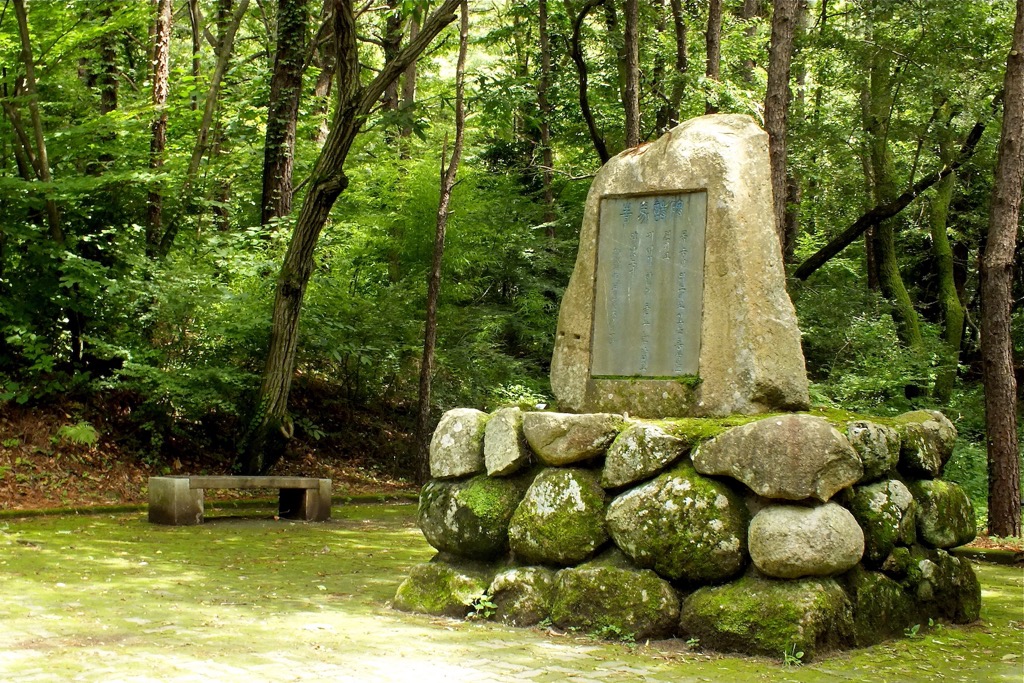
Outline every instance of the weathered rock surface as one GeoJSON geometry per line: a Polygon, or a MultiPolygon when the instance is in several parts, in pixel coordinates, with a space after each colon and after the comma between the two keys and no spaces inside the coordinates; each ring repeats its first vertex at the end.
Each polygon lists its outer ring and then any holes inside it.
{"type": "Polygon", "coordinates": [[[699,475],[688,461],[684,461],[668,472],[615,498],[609,507],[607,518],[608,528],[617,546],[639,566],[654,569],[661,577],[695,583],[724,580],[739,573],[746,564],[746,533],[748,518],[746,507],[741,497],[725,484],[699,475]]]}
{"type": "Polygon", "coordinates": [[[637,639],[672,635],[679,619],[680,598],[671,585],[651,571],[635,568],[619,553],[613,550],[590,563],[558,571],[555,596],[551,613],[552,622],[561,628],[575,628],[601,636],[637,639]]]}
{"type": "Polygon", "coordinates": [[[954,482],[939,480],[923,480],[909,483],[909,487],[917,503],[917,530],[919,538],[923,543],[939,548],[951,548],[968,543],[976,537],[975,513],[971,501],[961,487],[954,482]]]}
{"type": "Polygon", "coordinates": [[[436,549],[470,558],[484,560],[494,558],[507,551],[509,522],[520,502],[529,482],[522,479],[498,479],[480,475],[467,480],[454,481],[432,480],[425,485],[420,494],[419,511],[419,525],[427,541],[436,549]]]}
{"type": "Polygon", "coordinates": [[[943,550],[933,550],[917,546],[910,552],[913,563],[905,581],[914,591],[922,612],[932,618],[945,618],[957,623],[971,623],[980,617],[981,595],[980,584],[968,560],[956,557],[943,550]]]}
{"type": "Polygon", "coordinates": [[[505,476],[513,474],[529,464],[532,457],[523,433],[523,411],[517,407],[497,409],[491,416],[486,425],[484,441],[484,458],[486,471],[489,476],[505,476]]]}
{"type": "Polygon", "coordinates": [[[587,199],[576,265],[561,304],[551,371],[552,388],[561,405],[571,410],[625,412],[638,417],[717,415],[799,409],[809,405],[807,378],[794,309],[785,290],[785,275],[773,219],[767,136],[749,116],[717,115],[690,119],[649,145],[627,150],[608,162],[595,177],[587,199]],[[599,215],[602,196],[675,192],[705,188],[707,197],[703,303],[700,330],[699,384],[661,378],[625,379],[590,377],[599,215]]]}
{"type": "Polygon", "coordinates": [[[911,478],[935,478],[940,475],[942,468],[951,456],[957,435],[954,425],[941,413],[937,411],[920,410],[903,414],[897,418],[902,436],[902,442],[898,467],[901,473],[911,478]]]}
{"type": "Polygon", "coordinates": [[[866,561],[878,567],[889,555],[897,545],[911,546],[916,540],[917,507],[911,492],[900,480],[888,480],[854,488],[848,507],[864,532],[866,561]]]}
{"type": "Polygon", "coordinates": [[[920,618],[913,600],[900,584],[881,573],[866,570],[861,567],[855,567],[842,578],[852,604],[854,621],[854,642],[856,646],[863,647],[875,644],[894,636],[902,635],[905,629],[918,622],[920,618]]]}
{"type": "Polygon", "coordinates": [[[732,429],[695,449],[692,458],[697,471],[705,474],[730,476],[745,484],[757,494],[767,498],[789,500],[801,500],[813,497],[826,502],[838,491],[858,481],[864,473],[860,459],[845,437],[823,418],[806,415],[784,415],[763,419],[732,429]]]}
{"type": "Polygon", "coordinates": [[[852,609],[847,595],[834,579],[805,579],[793,581],[781,581],[746,576],[724,586],[700,588],[684,600],[681,612],[680,630],[684,636],[699,638],[702,647],[720,651],[732,651],[778,658],[792,646],[805,653],[803,660],[808,661],[819,652],[838,648],[853,637],[852,609]]]}
{"type": "Polygon", "coordinates": [[[617,488],[629,485],[649,478],[680,458],[684,454],[685,443],[680,439],[668,434],[661,428],[653,424],[640,422],[631,425],[621,432],[608,449],[601,477],[601,485],[605,488],[617,488]]]}
{"type": "Polygon", "coordinates": [[[868,421],[854,421],[847,424],[847,437],[851,445],[862,461],[864,472],[859,482],[864,483],[874,481],[885,476],[894,470],[899,460],[901,441],[900,433],[892,428],[868,421]]]}
{"type": "Polygon", "coordinates": [[[602,454],[612,442],[624,423],[620,415],[597,413],[579,415],[566,413],[526,412],[523,417],[523,430],[530,447],[543,463],[550,466],[563,466],[590,459],[602,454]]]}
{"type": "Polygon", "coordinates": [[[496,605],[495,618],[509,625],[516,626],[531,626],[549,617],[554,594],[555,580],[555,571],[542,567],[516,567],[498,573],[494,578],[488,590],[491,601],[496,605]]]}
{"type": "Polygon", "coordinates": [[[606,507],[605,493],[599,485],[597,476],[590,471],[572,468],[550,468],[541,472],[534,480],[512,517],[509,532],[511,550],[518,560],[533,564],[571,565],[585,560],[607,541],[608,537],[604,522],[606,507]]]}
{"type": "Polygon", "coordinates": [[[465,408],[458,408],[445,412],[435,430],[430,443],[430,471],[433,478],[447,479],[469,476],[483,472],[485,468],[483,451],[485,426],[488,420],[488,415],[478,410],[465,408]]]}
{"type": "Polygon", "coordinates": [[[491,582],[493,570],[479,563],[461,562],[454,558],[440,554],[429,562],[417,565],[412,568],[410,575],[399,587],[393,602],[395,608],[404,611],[459,618],[465,617],[472,602],[483,594],[491,582]]]}
{"type": "Polygon", "coordinates": [[[864,535],[853,515],[839,504],[827,503],[819,506],[775,505],[764,508],[754,516],[750,524],[748,541],[751,558],[758,570],[770,577],[792,579],[811,576],[830,576],[844,572],[859,562],[864,550],[864,535]]]}

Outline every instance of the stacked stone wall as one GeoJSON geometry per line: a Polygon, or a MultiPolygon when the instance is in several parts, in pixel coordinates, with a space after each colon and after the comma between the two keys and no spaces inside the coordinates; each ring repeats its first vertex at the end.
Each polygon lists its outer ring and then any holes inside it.
{"type": "Polygon", "coordinates": [[[940,477],[957,435],[954,426],[939,412],[917,411],[894,418],[837,420],[806,414],[724,419],[636,420],[619,415],[528,412],[508,407],[491,414],[465,409],[449,411],[441,420],[431,442],[431,480],[420,493],[419,522],[427,541],[440,552],[430,563],[416,567],[398,589],[394,603],[398,609],[454,617],[484,616],[522,627],[548,621],[559,628],[639,638],[681,637],[698,639],[703,648],[778,656],[793,646],[808,658],[823,650],[871,644],[902,633],[914,624],[937,618],[965,624],[978,618],[981,589],[969,563],[948,551],[973,539],[976,527],[971,503],[959,486],[940,477]]]}

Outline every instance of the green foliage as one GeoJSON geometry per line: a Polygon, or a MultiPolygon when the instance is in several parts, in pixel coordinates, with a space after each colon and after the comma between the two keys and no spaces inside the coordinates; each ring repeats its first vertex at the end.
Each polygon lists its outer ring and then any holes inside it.
{"type": "Polygon", "coordinates": [[[621,642],[630,645],[636,644],[635,634],[627,631],[615,624],[605,624],[591,633],[593,637],[605,640],[612,640],[621,642]]]}
{"type": "Polygon", "coordinates": [[[55,440],[64,441],[77,445],[94,446],[99,440],[99,433],[92,424],[86,421],[81,421],[72,425],[64,425],[59,428],[56,433],[55,440]]]}
{"type": "Polygon", "coordinates": [[[793,642],[787,649],[783,651],[783,665],[786,667],[794,667],[801,666],[803,663],[804,652],[798,649],[797,645],[793,642]]]}
{"type": "Polygon", "coordinates": [[[494,616],[497,606],[492,600],[491,596],[485,592],[471,601],[469,605],[470,610],[466,618],[470,620],[487,620],[494,616]]]}

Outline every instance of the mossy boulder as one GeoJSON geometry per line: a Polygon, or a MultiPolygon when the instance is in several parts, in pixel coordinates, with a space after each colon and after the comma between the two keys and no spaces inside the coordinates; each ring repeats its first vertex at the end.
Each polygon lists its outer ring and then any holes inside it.
{"type": "Polygon", "coordinates": [[[916,503],[910,490],[900,480],[887,480],[854,488],[848,506],[864,533],[865,543],[865,561],[877,567],[889,556],[897,545],[911,546],[916,540],[916,503]]]}
{"type": "Polygon", "coordinates": [[[968,559],[956,557],[942,549],[929,549],[916,545],[911,552],[913,564],[905,582],[914,592],[919,606],[926,617],[944,618],[956,623],[970,623],[979,619],[981,603],[981,587],[968,559]]]}
{"type": "Polygon", "coordinates": [[[475,600],[484,594],[490,584],[495,571],[490,566],[479,563],[462,561],[449,555],[439,554],[429,562],[413,566],[409,576],[399,587],[393,602],[394,608],[404,611],[456,618],[464,618],[475,600]]]}
{"type": "Polygon", "coordinates": [[[620,552],[613,550],[586,564],[559,571],[556,580],[555,598],[552,605],[551,616],[553,623],[562,628],[572,628],[599,635],[636,639],[667,636],[674,632],[679,618],[680,599],[673,587],[650,570],[640,569],[630,564],[620,552]]]}
{"type": "Polygon", "coordinates": [[[609,507],[607,518],[608,529],[617,546],[640,567],[652,569],[664,578],[691,583],[705,583],[725,580],[741,572],[746,563],[746,533],[749,516],[741,496],[724,483],[699,475],[688,461],[683,461],[671,470],[646,483],[617,496],[609,507]]]}
{"type": "Polygon", "coordinates": [[[531,626],[549,617],[554,594],[555,580],[555,571],[543,567],[513,567],[498,573],[494,578],[487,591],[491,601],[496,605],[494,617],[504,623],[514,626],[531,626]]]}
{"type": "Polygon", "coordinates": [[[862,461],[864,472],[859,483],[868,483],[884,477],[895,469],[899,460],[901,444],[901,437],[896,429],[868,421],[859,420],[847,423],[846,428],[847,437],[851,445],[862,461]]]}
{"type": "Polygon", "coordinates": [[[780,657],[793,646],[804,653],[804,660],[810,660],[819,652],[840,648],[853,639],[853,621],[851,604],[844,590],[835,579],[808,579],[781,581],[747,575],[736,581],[722,586],[700,588],[682,601],[680,629],[683,636],[698,638],[702,647],[714,650],[780,657]]]}
{"type": "Polygon", "coordinates": [[[939,480],[924,480],[910,483],[909,487],[917,504],[917,530],[919,538],[925,544],[940,548],[950,548],[968,543],[976,537],[976,524],[973,506],[969,498],[961,487],[954,482],[939,480]]]}
{"type": "Polygon", "coordinates": [[[847,439],[823,418],[807,415],[780,415],[759,420],[730,430],[696,448],[692,456],[694,466],[701,474],[729,476],[743,483],[762,497],[785,500],[803,500],[813,497],[825,503],[838,491],[859,481],[863,474],[863,465],[847,439]]]}
{"type": "Polygon", "coordinates": [[[605,413],[575,414],[545,412],[528,412],[524,414],[523,430],[530,447],[542,463],[551,466],[564,466],[592,459],[604,453],[624,424],[624,418],[620,415],[605,413]]]}
{"type": "Polygon", "coordinates": [[[512,517],[509,527],[510,547],[517,559],[530,564],[550,564],[564,566],[576,564],[588,558],[609,539],[604,522],[606,503],[605,493],[599,484],[597,475],[590,471],[574,468],[549,468],[542,471],[533,481],[512,517]]]}
{"type": "Polygon", "coordinates": [[[530,463],[531,453],[523,433],[523,411],[517,407],[501,408],[494,412],[486,424],[484,442],[484,458],[486,471],[489,476],[507,476],[517,472],[530,463]]]}
{"type": "Polygon", "coordinates": [[[480,475],[467,480],[457,481],[431,480],[421,490],[419,505],[419,525],[428,543],[439,550],[474,559],[486,560],[498,557],[508,550],[508,530],[510,521],[523,496],[528,482],[521,477],[513,479],[495,478],[480,475]]]}
{"type": "Polygon", "coordinates": [[[953,424],[939,411],[920,410],[902,414],[897,419],[897,428],[901,434],[901,447],[898,468],[901,473],[910,478],[918,479],[923,478],[931,479],[939,476],[943,467],[952,454],[957,436],[957,432],[953,424]]]}
{"type": "Polygon", "coordinates": [[[478,410],[466,408],[457,408],[446,412],[441,418],[432,436],[429,449],[431,477],[443,479],[460,478],[480,473],[485,470],[484,455],[484,436],[488,415],[478,410]]]}
{"type": "Polygon", "coordinates": [[[751,521],[748,534],[749,551],[754,565],[763,573],[771,577],[792,579],[810,576],[830,576],[844,572],[860,562],[864,549],[864,535],[853,515],[846,509],[834,502],[816,506],[786,505],[771,505],[759,511],[751,521]]]}
{"type": "Polygon", "coordinates": [[[601,477],[601,485],[605,488],[619,488],[642,481],[654,475],[683,456],[686,444],[680,439],[665,432],[661,427],[650,423],[639,422],[631,425],[620,433],[608,449],[601,477]]]}
{"type": "Polygon", "coordinates": [[[850,598],[853,610],[854,643],[858,648],[878,643],[889,638],[901,636],[905,629],[918,622],[920,618],[913,599],[904,589],[901,584],[882,573],[868,570],[858,566],[843,576],[842,581],[850,598]]]}

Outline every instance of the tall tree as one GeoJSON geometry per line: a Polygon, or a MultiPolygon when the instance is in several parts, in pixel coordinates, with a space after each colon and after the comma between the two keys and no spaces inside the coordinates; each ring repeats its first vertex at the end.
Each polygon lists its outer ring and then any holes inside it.
{"type": "Polygon", "coordinates": [[[769,54],[768,78],[764,112],[765,127],[769,137],[769,149],[775,225],[782,251],[786,253],[787,151],[787,121],[790,97],[790,71],[797,18],[798,0],[775,0],[769,54]]]}
{"type": "Polygon", "coordinates": [[[548,225],[547,230],[549,237],[554,237],[554,223],[555,219],[553,190],[552,186],[554,161],[551,143],[551,122],[552,108],[548,93],[551,81],[551,57],[550,36],[548,26],[548,7],[547,0],[539,0],[538,5],[539,12],[538,25],[541,61],[537,95],[537,99],[540,118],[541,175],[543,188],[544,220],[548,225]]]}
{"type": "Polygon", "coordinates": [[[988,235],[981,262],[981,292],[982,314],[981,339],[989,478],[989,532],[996,536],[1021,536],[1021,496],[1020,447],[1017,430],[1017,399],[1011,331],[1012,289],[1015,251],[1024,178],[1024,0],[1017,0],[1012,45],[1008,56],[1004,81],[1004,114],[990,208],[988,235]]]}
{"type": "Polygon", "coordinates": [[[623,102],[625,114],[625,148],[636,147],[640,142],[640,117],[639,94],[640,78],[639,55],[639,0],[625,0],[625,21],[624,36],[625,58],[625,86],[623,90],[623,102]]]}
{"type": "Polygon", "coordinates": [[[682,0],[670,0],[672,20],[675,37],[675,74],[674,85],[670,97],[668,118],[671,125],[679,122],[680,116],[679,111],[684,93],[685,75],[689,70],[688,49],[688,29],[684,13],[682,0]]]}
{"type": "Polygon", "coordinates": [[[431,385],[434,367],[437,330],[437,314],[447,222],[450,214],[450,199],[454,187],[463,149],[465,124],[464,79],[468,37],[468,0],[460,0],[460,36],[456,70],[455,135],[451,157],[446,168],[443,161],[447,150],[442,151],[442,173],[431,267],[428,280],[423,353],[420,374],[417,431],[417,440],[419,452],[419,479],[425,482],[429,477],[429,438],[431,385]]]}
{"type": "MultiPolygon", "coordinates": [[[[706,31],[706,64],[705,75],[709,81],[720,81],[721,55],[722,11],[722,0],[709,0],[708,7],[708,19],[706,31]]],[[[717,102],[717,93],[708,95],[705,105],[705,113],[710,114],[718,111],[717,102]]]]}
{"type": "MultiPolygon", "coordinates": [[[[156,115],[152,125],[149,165],[152,172],[159,171],[163,166],[166,141],[168,118],[166,107],[169,90],[170,56],[170,41],[173,16],[172,7],[172,0],[156,0],[156,15],[153,34],[152,81],[152,104],[156,115]]],[[[146,236],[146,251],[151,258],[157,255],[163,231],[163,197],[158,185],[149,191],[148,202],[148,216],[146,236]]]]}
{"type": "Polygon", "coordinates": [[[307,0],[278,0],[276,47],[268,107],[263,166],[261,204],[261,224],[267,225],[272,219],[290,214],[293,194],[292,181],[297,120],[306,52],[305,40],[308,27],[308,15],[307,0]]]}
{"type": "Polygon", "coordinates": [[[240,464],[246,472],[265,472],[280,456],[292,430],[287,408],[297,349],[302,303],[314,265],[313,255],[321,231],[337,198],[349,183],[343,168],[354,140],[387,86],[405,71],[455,17],[454,10],[461,0],[446,0],[426,19],[417,35],[365,87],[361,82],[355,16],[352,0],[334,0],[334,36],[336,41],[338,66],[338,102],[330,131],[308,181],[309,189],[302,204],[277,281],[267,359],[253,417],[244,440],[240,464]]]}
{"type": "Polygon", "coordinates": [[[606,163],[611,157],[604,138],[597,126],[590,102],[589,93],[589,72],[582,46],[582,33],[587,16],[595,9],[604,4],[605,0],[586,0],[573,20],[570,42],[570,55],[576,67],[578,78],[579,101],[582,114],[595,150],[602,164],[606,163]]]}

